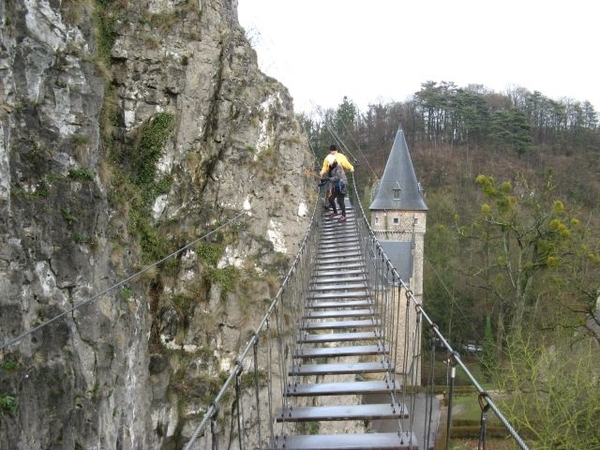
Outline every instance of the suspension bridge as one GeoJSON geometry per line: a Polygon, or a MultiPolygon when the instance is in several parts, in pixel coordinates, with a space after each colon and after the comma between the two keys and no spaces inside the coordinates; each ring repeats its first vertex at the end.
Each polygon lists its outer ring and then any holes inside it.
{"type": "MultiPolygon", "coordinates": [[[[506,436],[522,449],[528,448],[485,390],[472,375],[461,358],[427,315],[420,298],[403,279],[374,232],[359,201],[355,183],[351,183],[354,188],[346,198],[347,222],[333,220],[319,202],[315,207],[311,223],[288,274],[258,327],[241,352],[221,390],[202,417],[184,449],[218,448],[218,442],[228,442],[228,447],[274,449],[433,449],[440,431],[445,428],[445,448],[450,449],[453,384],[457,367],[461,368],[474,387],[481,409],[479,448],[486,448],[487,412],[493,412],[506,431],[506,436]],[[433,392],[434,364],[430,364],[431,373],[421,374],[423,344],[431,344],[431,356],[436,355],[434,342],[442,344],[449,356],[447,362],[451,377],[446,423],[442,421],[439,405],[433,392]],[[430,380],[424,386],[421,379],[430,380]]],[[[414,235],[413,241],[402,247],[408,252],[415,252],[414,235]]]]}

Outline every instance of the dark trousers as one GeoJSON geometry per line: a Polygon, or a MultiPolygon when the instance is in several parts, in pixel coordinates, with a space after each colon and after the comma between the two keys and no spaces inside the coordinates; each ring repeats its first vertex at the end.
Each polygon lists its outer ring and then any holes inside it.
{"type": "Polygon", "coordinates": [[[347,215],[346,214],[345,201],[345,195],[339,192],[339,190],[335,189],[330,193],[329,198],[329,204],[332,209],[334,214],[337,214],[336,201],[337,198],[337,204],[339,207],[343,216],[347,215]]]}

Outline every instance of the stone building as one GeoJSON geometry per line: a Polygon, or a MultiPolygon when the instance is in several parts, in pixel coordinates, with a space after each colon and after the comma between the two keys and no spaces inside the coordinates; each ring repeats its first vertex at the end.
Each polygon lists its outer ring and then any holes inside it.
{"type": "MultiPolygon", "coordinates": [[[[417,179],[403,131],[398,130],[384,172],[370,207],[371,217],[371,226],[386,255],[406,285],[412,290],[415,299],[420,305],[423,300],[423,265],[427,207],[423,198],[423,191],[417,179]]],[[[417,328],[416,314],[411,313],[407,320],[401,315],[397,326],[404,330],[408,326],[408,333],[400,333],[401,337],[398,343],[398,350],[403,349],[406,336],[410,336],[411,343],[417,347],[413,350],[420,349],[420,332],[417,328]]],[[[411,384],[420,384],[420,360],[411,362],[414,366],[410,374],[411,384]]],[[[399,292],[391,297],[401,302],[406,302],[405,292],[399,292]]],[[[399,311],[406,311],[406,305],[399,304],[399,311]]],[[[407,354],[419,354],[419,351],[411,351],[407,354]]],[[[399,361],[397,366],[404,365],[404,361],[399,361]]],[[[400,373],[401,367],[396,368],[400,373]]]]}

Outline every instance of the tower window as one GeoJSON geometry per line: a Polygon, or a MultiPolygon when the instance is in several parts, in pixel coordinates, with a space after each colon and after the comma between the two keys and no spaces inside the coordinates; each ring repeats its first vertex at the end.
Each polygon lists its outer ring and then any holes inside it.
{"type": "Polygon", "coordinates": [[[394,188],[392,189],[393,193],[393,199],[396,200],[400,200],[400,196],[401,190],[400,188],[394,188]]]}
{"type": "Polygon", "coordinates": [[[393,219],[393,223],[396,224],[400,223],[399,222],[399,218],[395,217],[393,219]]]}

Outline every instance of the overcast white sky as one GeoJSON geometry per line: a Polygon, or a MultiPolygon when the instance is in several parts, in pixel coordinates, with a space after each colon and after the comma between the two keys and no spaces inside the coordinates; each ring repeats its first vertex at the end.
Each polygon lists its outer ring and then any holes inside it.
{"type": "Polygon", "coordinates": [[[600,19],[595,0],[569,0],[564,2],[533,0],[238,0],[239,20],[257,53],[262,71],[284,83],[293,97],[296,112],[309,112],[315,105],[335,109],[346,95],[364,112],[370,103],[404,101],[418,91],[425,81],[448,81],[462,87],[472,84],[481,84],[499,93],[518,86],[556,100],[567,98],[582,101],[589,100],[600,112],[599,39],[598,23],[600,19]]]}

